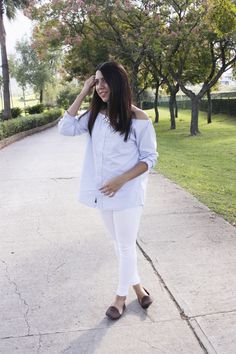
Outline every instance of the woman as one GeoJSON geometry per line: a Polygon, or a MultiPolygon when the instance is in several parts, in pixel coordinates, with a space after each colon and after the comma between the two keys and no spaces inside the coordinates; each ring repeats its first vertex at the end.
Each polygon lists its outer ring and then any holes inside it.
{"type": "Polygon", "coordinates": [[[153,301],[148,291],[141,286],[137,266],[136,241],[140,219],[144,203],[148,172],[155,164],[157,159],[156,144],[156,135],[151,121],[145,112],[131,104],[131,91],[126,71],[123,67],[115,62],[105,62],[97,67],[96,74],[87,79],[82,90],[58,124],[59,132],[64,135],[78,135],[88,132],[89,136],[80,183],[79,201],[91,207],[98,208],[107,229],[112,237],[119,262],[119,282],[114,303],[107,309],[106,314],[110,319],[119,319],[126,307],[125,302],[131,284],[137,295],[138,301],[143,308],[148,308],[153,301]],[[92,90],[95,85],[95,88],[89,110],[77,118],[76,115],[84,99],[92,90]]]}

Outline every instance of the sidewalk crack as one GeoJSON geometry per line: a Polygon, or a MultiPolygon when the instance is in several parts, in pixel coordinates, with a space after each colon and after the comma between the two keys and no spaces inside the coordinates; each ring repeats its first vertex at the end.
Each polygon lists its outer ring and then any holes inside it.
{"type": "MultiPolygon", "coordinates": [[[[192,319],[193,322],[195,322],[199,329],[202,333],[206,340],[210,345],[211,347],[211,352],[213,349],[214,353],[218,354],[217,353],[217,352],[214,347],[210,340],[209,339],[199,323],[196,319],[192,319]]],[[[193,329],[195,330],[194,326],[193,329]]]]}
{"type": "Polygon", "coordinates": [[[208,354],[208,351],[201,339],[196,332],[192,324],[191,323],[190,318],[185,314],[184,309],[180,306],[178,302],[175,298],[171,291],[168,287],[161,275],[156,268],[152,260],[144,250],[138,241],[136,241],[138,247],[142,253],[144,257],[145,257],[152,267],[154,272],[158,277],[162,285],[167,292],[171,299],[175,305],[182,319],[185,320],[195,337],[198,342],[204,353],[208,354]]]}
{"type": "Polygon", "coordinates": [[[189,316],[189,319],[194,319],[203,317],[216,315],[221,314],[235,313],[236,311],[236,309],[232,309],[232,310],[219,311],[215,312],[211,312],[203,314],[193,315],[194,316],[189,316]]]}
{"type": "Polygon", "coordinates": [[[23,298],[17,285],[15,281],[11,279],[8,269],[8,265],[6,261],[2,260],[0,261],[5,265],[6,277],[10,284],[14,287],[15,293],[19,298],[24,307],[26,308],[23,315],[24,315],[24,319],[27,327],[27,335],[30,335],[30,326],[28,318],[29,308],[29,306],[25,299],[23,298]]]}
{"type": "Polygon", "coordinates": [[[41,347],[42,341],[42,336],[43,335],[39,334],[39,341],[37,350],[37,354],[40,354],[40,352],[42,345],[41,347]]]}
{"type": "Polygon", "coordinates": [[[51,177],[50,179],[56,182],[59,180],[68,180],[78,178],[76,177],[72,177],[74,176],[70,177],[51,177]]]}

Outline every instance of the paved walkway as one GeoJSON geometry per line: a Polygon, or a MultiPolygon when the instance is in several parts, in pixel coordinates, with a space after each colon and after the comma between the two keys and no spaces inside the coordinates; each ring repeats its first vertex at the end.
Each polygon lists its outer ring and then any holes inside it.
{"type": "Polygon", "coordinates": [[[216,215],[177,185],[157,173],[150,174],[145,208],[138,239],[138,258],[140,274],[143,284],[155,298],[152,306],[146,311],[140,307],[131,288],[125,314],[119,321],[111,322],[105,315],[105,311],[113,300],[116,288],[118,269],[112,243],[106,233],[97,210],[85,207],[77,202],[78,184],[86,137],[66,137],[58,135],[56,127],[17,142],[0,151],[0,221],[1,229],[0,266],[0,354],[133,354],[187,354],[214,353],[231,354],[236,353],[236,229],[216,215]]]}

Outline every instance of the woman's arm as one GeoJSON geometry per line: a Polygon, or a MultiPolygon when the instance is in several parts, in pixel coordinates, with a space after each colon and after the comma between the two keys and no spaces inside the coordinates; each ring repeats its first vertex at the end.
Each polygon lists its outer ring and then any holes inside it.
{"type": "Polygon", "coordinates": [[[134,167],[122,174],[107,181],[101,189],[100,187],[100,191],[106,195],[113,196],[114,196],[117,191],[127,182],[132,179],[142,174],[148,170],[148,164],[142,161],[137,163],[134,167]]]}
{"type": "Polygon", "coordinates": [[[90,78],[85,81],[84,86],[82,90],[75,100],[72,104],[67,111],[68,112],[70,116],[76,116],[77,113],[84,99],[90,92],[94,85],[95,81],[95,77],[93,74],[90,78]]]}
{"type": "Polygon", "coordinates": [[[85,81],[83,89],[66,112],[65,112],[63,116],[58,123],[58,130],[60,134],[67,136],[71,136],[80,135],[87,132],[88,131],[88,127],[89,111],[88,111],[84,114],[80,115],[79,119],[77,119],[76,115],[78,111],[81,106],[82,102],[87,95],[91,90],[94,85],[94,76],[91,76],[90,78],[85,81]]]}

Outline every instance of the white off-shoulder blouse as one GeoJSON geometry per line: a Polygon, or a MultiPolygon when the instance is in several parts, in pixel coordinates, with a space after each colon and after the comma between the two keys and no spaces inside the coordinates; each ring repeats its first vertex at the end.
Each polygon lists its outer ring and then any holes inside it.
{"type": "Polygon", "coordinates": [[[146,186],[150,169],[154,167],[157,161],[158,154],[156,150],[157,146],[155,131],[151,119],[138,119],[132,118],[131,132],[127,141],[124,141],[124,136],[117,132],[111,127],[104,114],[99,113],[93,126],[92,137],[88,132],[88,122],[90,111],[83,116],[73,117],[66,112],[57,125],[60,134],[68,136],[80,135],[84,133],[88,133],[88,141],[84,159],[82,172],[80,180],[79,201],[91,207],[107,210],[118,210],[133,207],[140,205],[144,205],[146,186]],[[147,171],[124,184],[112,197],[104,195],[99,189],[110,179],[119,175],[134,167],[140,161],[145,162],[148,167],[147,171]]]}

